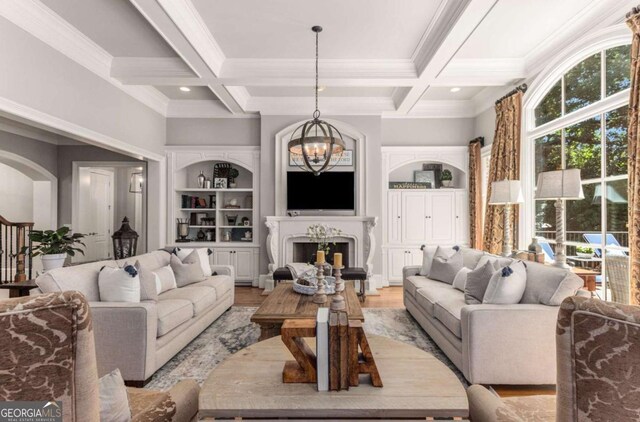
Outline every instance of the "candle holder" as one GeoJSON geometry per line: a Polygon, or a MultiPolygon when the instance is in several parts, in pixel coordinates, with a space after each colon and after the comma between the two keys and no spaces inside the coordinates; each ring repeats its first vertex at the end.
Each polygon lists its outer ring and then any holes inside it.
{"type": "Polygon", "coordinates": [[[344,282],[341,277],[341,271],[345,266],[340,266],[338,267],[334,267],[335,285],[335,293],[333,296],[330,306],[331,310],[341,311],[346,309],[346,305],[345,300],[342,293],[345,289],[344,282]]]}
{"type": "Polygon", "coordinates": [[[327,301],[326,289],[325,291],[326,283],[324,273],[324,268],[323,263],[317,262],[316,261],[315,265],[317,269],[317,290],[313,297],[313,302],[317,304],[323,304],[327,301]]]}

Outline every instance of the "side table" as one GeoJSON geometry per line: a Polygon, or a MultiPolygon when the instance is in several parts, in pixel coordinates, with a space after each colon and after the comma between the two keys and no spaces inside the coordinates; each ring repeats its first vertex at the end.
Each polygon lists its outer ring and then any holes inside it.
{"type": "Polygon", "coordinates": [[[28,280],[21,282],[16,282],[4,284],[0,284],[0,289],[9,289],[9,298],[28,296],[30,290],[38,287],[35,282],[35,280],[28,280]]]}

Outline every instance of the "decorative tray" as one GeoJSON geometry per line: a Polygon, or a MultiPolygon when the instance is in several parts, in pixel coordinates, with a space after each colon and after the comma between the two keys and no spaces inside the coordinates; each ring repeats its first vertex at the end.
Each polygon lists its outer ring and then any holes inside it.
{"type": "MultiPolygon", "coordinates": [[[[313,277],[308,279],[298,279],[293,282],[293,290],[299,294],[312,295],[316,293],[317,287],[317,277],[313,277]],[[299,281],[303,280],[309,283],[309,285],[301,284],[300,285],[299,281]]],[[[328,284],[325,288],[326,294],[335,294],[335,277],[326,276],[324,281],[328,284]]]]}

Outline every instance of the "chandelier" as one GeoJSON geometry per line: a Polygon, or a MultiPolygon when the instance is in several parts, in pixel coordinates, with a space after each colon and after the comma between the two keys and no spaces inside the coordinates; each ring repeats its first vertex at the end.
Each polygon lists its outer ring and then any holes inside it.
{"type": "Polygon", "coordinates": [[[313,119],[307,121],[295,129],[288,144],[288,150],[293,156],[294,162],[299,168],[312,173],[316,176],[335,167],[340,159],[345,148],[345,144],[341,134],[334,126],[320,119],[320,111],[318,107],[318,35],[322,30],[322,26],[315,26],[311,28],[316,37],[315,74],[315,110],[313,114],[313,119]]]}

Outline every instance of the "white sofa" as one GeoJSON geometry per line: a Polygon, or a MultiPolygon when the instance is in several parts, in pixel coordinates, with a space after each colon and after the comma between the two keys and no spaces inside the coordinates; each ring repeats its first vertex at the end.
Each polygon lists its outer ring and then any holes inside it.
{"type": "MultiPolygon", "coordinates": [[[[520,303],[512,305],[479,304],[467,305],[463,293],[448,284],[419,275],[421,266],[405,267],[403,271],[403,294],[405,307],[457,367],[471,384],[530,384],[535,385],[556,384],[555,329],[559,306],[544,305],[549,302],[560,303],[565,297],[574,295],[584,282],[574,274],[567,275],[567,270],[527,261],[527,282],[524,295],[520,303]]],[[[472,249],[463,249],[464,265],[473,269],[484,252],[472,249]]]]}
{"type": "MultiPolygon", "coordinates": [[[[157,302],[148,300],[137,303],[115,302],[101,302],[98,287],[98,273],[103,266],[114,263],[112,261],[101,261],[52,270],[35,279],[40,291],[45,293],[59,291],[75,290],[80,292],[88,299],[92,314],[98,369],[100,377],[118,367],[129,385],[142,386],[152,375],[229,308],[234,304],[234,277],[233,266],[212,265],[212,270],[217,274],[200,282],[167,291],[159,295],[157,302]]],[[[170,254],[166,251],[160,250],[115,262],[121,266],[126,262],[133,264],[139,260],[142,266],[152,271],[169,264],[170,254]]]]}

